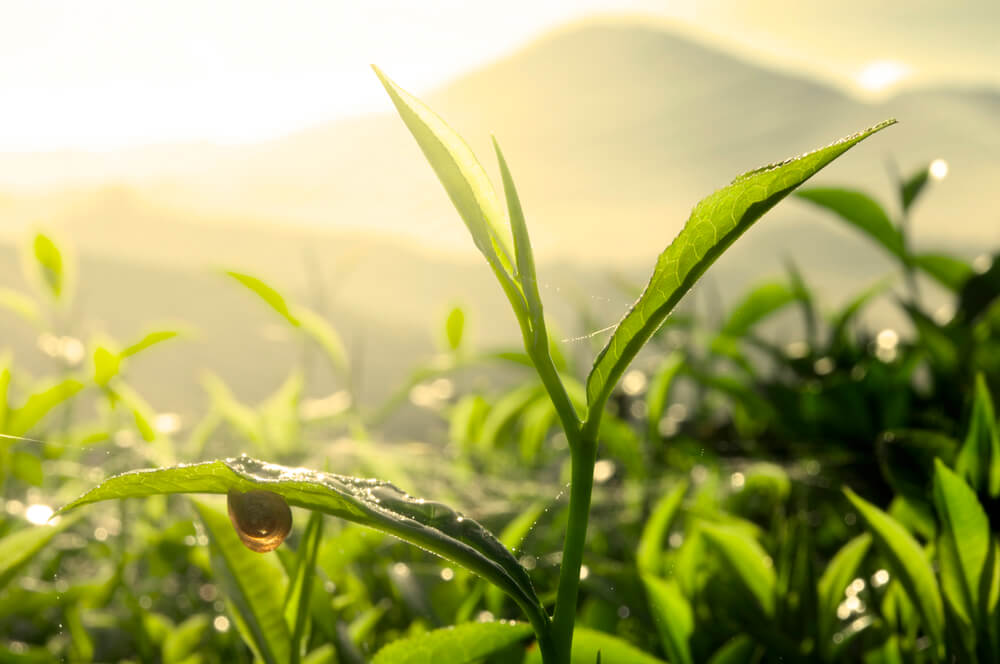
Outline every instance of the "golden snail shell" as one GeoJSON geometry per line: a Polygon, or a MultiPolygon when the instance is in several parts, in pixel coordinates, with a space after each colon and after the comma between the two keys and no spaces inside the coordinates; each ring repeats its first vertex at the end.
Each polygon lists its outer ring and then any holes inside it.
{"type": "Polygon", "coordinates": [[[253,490],[245,492],[230,488],[227,495],[227,502],[229,517],[237,533],[244,545],[255,552],[264,553],[274,550],[282,543],[291,530],[292,518],[290,509],[283,497],[270,491],[262,490],[253,490]]]}

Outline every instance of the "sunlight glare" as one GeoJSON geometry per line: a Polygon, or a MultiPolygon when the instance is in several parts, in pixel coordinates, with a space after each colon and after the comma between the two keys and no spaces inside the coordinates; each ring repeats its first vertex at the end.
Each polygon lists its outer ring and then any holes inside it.
{"type": "Polygon", "coordinates": [[[943,159],[938,158],[932,161],[929,167],[929,172],[932,178],[936,180],[941,180],[947,176],[949,169],[948,163],[943,159]]]}
{"type": "Polygon", "coordinates": [[[885,60],[870,62],[858,74],[856,80],[862,88],[870,92],[882,92],[895,85],[906,78],[912,73],[910,67],[900,62],[885,60]]]}

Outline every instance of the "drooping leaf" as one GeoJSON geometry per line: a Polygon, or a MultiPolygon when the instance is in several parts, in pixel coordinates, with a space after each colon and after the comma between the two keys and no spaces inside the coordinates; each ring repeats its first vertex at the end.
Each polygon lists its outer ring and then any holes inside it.
{"type": "Polygon", "coordinates": [[[232,488],[240,490],[263,489],[279,494],[291,505],[319,511],[380,530],[437,554],[482,576],[505,591],[534,619],[544,622],[542,610],[526,571],[499,541],[476,521],[465,517],[439,502],[414,498],[387,482],[356,478],[266,463],[243,456],[237,458],[151,470],[133,471],[112,477],[63,508],[63,511],[102,500],[176,493],[226,493],[232,488]]]}
{"type": "Polygon", "coordinates": [[[719,555],[738,580],[766,615],[774,616],[775,602],[776,575],[769,557],[757,541],[748,535],[733,528],[709,524],[701,527],[705,540],[719,555]]]}
{"type": "Polygon", "coordinates": [[[515,282],[514,271],[504,215],[488,177],[468,145],[439,117],[419,100],[400,88],[377,68],[373,68],[401,117],[415,139],[469,230],[475,244],[486,259],[504,290],[519,320],[523,320],[527,311],[527,303],[519,285],[515,282]]]}
{"type": "Polygon", "coordinates": [[[872,541],[869,534],[865,533],[856,537],[843,546],[830,561],[819,580],[817,590],[819,644],[824,653],[830,654],[833,644],[833,635],[839,622],[836,610],[845,597],[845,590],[856,574],[859,566],[869,549],[872,541]]]}
{"type": "Polygon", "coordinates": [[[876,544],[888,561],[890,572],[899,581],[920,614],[926,632],[934,644],[941,644],[944,632],[944,611],[940,591],[931,564],[922,548],[902,526],[886,513],[866,501],[846,487],[844,493],[868,526],[876,544]]]}
{"type": "Polygon", "coordinates": [[[235,623],[257,656],[268,664],[287,664],[291,657],[291,638],[282,610],[282,598],[287,581],[279,565],[271,558],[252,552],[239,540],[227,516],[204,504],[194,501],[196,509],[204,525],[212,547],[212,565],[215,578],[221,587],[235,623]]]}
{"type": "Polygon", "coordinates": [[[642,531],[636,553],[636,561],[639,571],[646,574],[657,575],[661,573],[663,545],[669,528],[674,519],[681,504],[688,487],[687,482],[681,482],[661,498],[653,509],[642,531]]]}
{"type": "Polygon", "coordinates": [[[433,662],[443,664],[466,664],[480,661],[485,657],[528,639],[533,632],[527,623],[499,622],[469,623],[444,628],[398,640],[382,648],[374,657],[371,664],[421,664],[425,662],[433,662]]]}
{"type": "Polygon", "coordinates": [[[803,182],[854,145],[894,122],[890,120],[828,146],[797,158],[749,172],[737,178],[733,183],[709,196],[696,206],[682,231],[660,256],[646,289],[622,320],[597,358],[587,381],[588,407],[600,410],[627,366],[684,295],[716,259],[759,218],[803,182]]]}
{"type": "Polygon", "coordinates": [[[833,188],[812,188],[797,192],[796,196],[832,212],[873,239],[892,255],[900,258],[905,254],[902,237],[880,205],[864,193],[852,190],[833,188]]]}
{"type": "Polygon", "coordinates": [[[934,467],[933,498],[940,525],[937,549],[940,563],[941,585],[946,597],[966,625],[974,629],[978,625],[979,596],[982,579],[991,544],[989,520],[975,493],[959,475],[937,460],[934,467]]]}
{"type": "Polygon", "coordinates": [[[653,619],[663,647],[671,664],[693,664],[689,642],[694,630],[694,614],[693,609],[675,582],[666,580],[644,573],[642,579],[650,605],[653,619]]]}

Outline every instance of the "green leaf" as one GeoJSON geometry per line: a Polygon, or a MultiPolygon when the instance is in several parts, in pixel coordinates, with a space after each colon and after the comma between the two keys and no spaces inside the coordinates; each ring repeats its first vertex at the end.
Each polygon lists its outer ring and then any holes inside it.
{"type": "Polygon", "coordinates": [[[311,596],[316,568],[316,558],[323,531],[323,514],[317,511],[312,513],[309,520],[296,557],[296,565],[284,601],[285,618],[292,633],[291,639],[292,657],[290,661],[294,664],[300,660],[301,652],[306,645],[307,628],[309,620],[311,596]]]}
{"type": "Polygon", "coordinates": [[[667,581],[648,574],[643,574],[641,578],[649,600],[652,616],[663,647],[671,664],[693,664],[689,641],[694,631],[694,612],[675,581],[667,581]]]}
{"type": "Polygon", "coordinates": [[[227,515],[194,500],[195,507],[204,525],[212,546],[212,565],[216,581],[220,584],[234,621],[246,641],[258,657],[268,664],[287,664],[291,657],[290,636],[282,610],[282,597],[286,580],[280,567],[274,564],[275,559],[250,551],[238,538],[227,515]]]}
{"type": "Polygon", "coordinates": [[[776,575],[769,557],[757,541],[736,529],[706,523],[701,530],[705,539],[717,552],[743,586],[747,590],[767,616],[774,616],[775,602],[776,575]]]}
{"type": "Polygon", "coordinates": [[[643,528],[636,552],[636,560],[639,573],[657,575],[662,572],[662,564],[663,542],[682,502],[688,487],[688,482],[681,482],[661,498],[660,498],[643,528]]]}
{"type": "Polygon", "coordinates": [[[5,433],[15,436],[21,436],[29,432],[46,415],[55,408],[71,398],[84,388],[84,384],[77,379],[66,378],[40,390],[30,395],[21,407],[9,410],[7,417],[7,429],[5,433]]]}
{"type": "Polygon", "coordinates": [[[944,594],[966,625],[976,628],[980,600],[979,595],[982,578],[991,544],[989,520],[975,493],[961,477],[937,459],[935,466],[933,485],[933,498],[940,525],[937,549],[940,563],[941,584],[944,594]]]}
{"type": "Polygon", "coordinates": [[[12,456],[12,469],[13,473],[17,478],[26,483],[35,486],[41,486],[44,481],[44,474],[41,461],[38,456],[24,451],[15,451],[12,456]]]}
{"type": "Polygon", "coordinates": [[[748,636],[742,634],[731,639],[714,653],[707,664],[744,664],[751,661],[751,657],[755,648],[754,641],[748,636]]]}
{"type": "MultiPolygon", "coordinates": [[[[646,653],[621,638],[609,634],[578,626],[574,631],[571,664],[594,664],[599,660],[603,664],[667,664],[660,659],[646,653]]],[[[540,664],[541,658],[538,648],[530,651],[523,664],[540,664]]]]}
{"type": "Polygon", "coordinates": [[[848,326],[861,310],[874,298],[885,292],[891,283],[887,280],[882,279],[867,288],[849,300],[832,318],[830,324],[831,329],[829,337],[832,343],[846,343],[848,326]]]}
{"type": "Polygon", "coordinates": [[[759,285],[746,294],[740,302],[733,308],[720,330],[720,335],[732,337],[742,337],[754,326],[762,320],[779,311],[799,298],[800,294],[782,282],[773,282],[759,285]]]}
{"type": "Polygon", "coordinates": [[[292,310],[303,332],[321,348],[336,373],[345,377],[348,373],[349,361],[347,351],[342,339],[333,326],[317,313],[303,307],[293,307],[292,310]]]}
{"type": "Polygon", "coordinates": [[[592,412],[601,409],[624,370],[684,295],[719,256],[759,218],[803,182],[854,145],[874,133],[894,123],[890,120],[806,155],[749,172],[735,179],[733,183],[702,200],[695,208],[681,232],[660,256],[652,276],[644,292],[624,317],[597,358],[587,381],[588,405],[592,412]]]}
{"type": "Polygon", "coordinates": [[[56,298],[61,296],[64,286],[64,262],[60,251],[55,243],[46,235],[40,233],[35,236],[33,243],[33,252],[40,269],[41,274],[45,283],[56,298]]]}
{"type": "Polygon", "coordinates": [[[419,100],[400,88],[373,65],[374,71],[388,93],[401,117],[415,139],[469,230],[475,244],[486,259],[504,290],[519,320],[525,321],[527,303],[519,285],[515,282],[509,242],[501,229],[506,230],[505,219],[495,193],[484,170],[467,144],[439,117],[419,100]]]}
{"type": "Polygon", "coordinates": [[[680,352],[674,351],[665,357],[655,372],[648,388],[646,397],[647,409],[647,436],[650,441],[659,441],[661,437],[659,430],[659,425],[664,413],[675,378],[684,365],[684,357],[680,352]]]}
{"type": "Polygon", "coordinates": [[[133,471],[112,477],[63,508],[62,511],[103,500],[177,493],[227,493],[230,488],[246,491],[252,489],[265,489],[283,496],[290,505],[318,511],[374,528],[421,547],[476,573],[502,588],[534,619],[544,621],[542,610],[527,573],[508,550],[491,534],[476,521],[465,517],[439,502],[413,498],[387,482],[349,477],[299,468],[290,468],[242,457],[161,469],[133,471]]]}
{"type": "Polygon", "coordinates": [[[94,369],[94,382],[101,387],[105,387],[119,372],[121,365],[122,356],[102,346],[98,346],[95,350],[93,355],[94,369]]]}
{"type": "Polygon", "coordinates": [[[833,188],[814,188],[797,192],[796,196],[813,203],[835,214],[876,241],[887,251],[897,257],[901,257],[905,254],[902,237],[880,205],[864,193],[850,190],[833,188]]]}
{"type": "Polygon", "coordinates": [[[168,632],[163,642],[162,651],[163,664],[180,664],[190,655],[198,651],[212,625],[211,617],[203,612],[190,617],[168,632]]]}
{"type": "Polygon", "coordinates": [[[955,464],[955,471],[976,490],[987,490],[992,497],[997,497],[1000,492],[1000,438],[995,411],[989,388],[982,373],[978,373],[975,382],[975,395],[967,435],[959,451],[955,464]]]}
{"type": "Polygon", "coordinates": [[[124,349],[119,355],[123,358],[131,357],[153,346],[180,335],[179,331],[166,330],[149,332],[140,340],[124,349]]]}
{"type": "Polygon", "coordinates": [[[923,168],[918,170],[903,182],[900,183],[900,193],[901,203],[904,213],[908,211],[923,190],[928,180],[930,170],[929,165],[923,168]]]}
{"type": "Polygon", "coordinates": [[[75,519],[62,519],[54,525],[33,525],[6,535],[0,538],[0,591],[4,588],[32,558],[44,549],[53,537],[70,525],[75,519]]]}
{"type": "Polygon", "coordinates": [[[833,636],[836,631],[840,621],[837,615],[838,607],[845,597],[845,590],[854,577],[858,568],[868,551],[872,540],[870,535],[866,533],[852,539],[840,549],[826,567],[818,583],[817,589],[818,617],[818,632],[820,648],[829,656],[832,652],[833,644],[833,636]]]}
{"type": "Polygon", "coordinates": [[[285,318],[288,323],[295,327],[300,327],[300,322],[292,313],[284,297],[276,290],[258,278],[234,271],[226,271],[226,274],[233,278],[257,295],[281,316],[285,318]]]}
{"type": "MultiPolygon", "coordinates": [[[[501,532],[498,539],[510,551],[515,552],[519,550],[524,540],[534,527],[545,511],[546,507],[544,503],[537,503],[530,506],[507,524],[501,532]]],[[[497,586],[491,586],[486,591],[486,598],[487,606],[492,613],[498,614],[502,607],[502,596],[497,586]]]]}
{"type": "Polygon", "coordinates": [[[844,493],[867,524],[877,545],[887,560],[892,574],[899,580],[910,599],[918,609],[926,632],[933,643],[941,644],[944,634],[944,616],[942,600],[932,567],[923,550],[913,537],[902,526],[886,513],[864,500],[848,488],[844,488],[844,493]]]}
{"type": "Polygon", "coordinates": [[[137,429],[144,440],[148,442],[156,440],[157,434],[152,423],[155,416],[155,412],[142,396],[130,386],[119,379],[112,390],[115,395],[132,414],[137,429]]]}
{"type": "MultiPolygon", "coordinates": [[[[517,280],[521,287],[528,306],[532,330],[537,334],[545,331],[545,323],[542,302],[538,291],[536,271],[532,247],[519,197],[505,158],[495,137],[493,143],[501,173],[515,248],[517,271],[517,280]]],[[[535,342],[540,344],[543,339],[539,336],[535,342]]]]}
{"type": "Polygon", "coordinates": [[[41,324],[42,318],[42,314],[36,302],[27,296],[14,290],[6,289],[0,289],[0,308],[6,308],[28,322],[37,325],[41,324]]]}
{"type": "Polygon", "coordinates": [[[969,264],[959,259],[945,254],[926,252],[912,256],[913,263],[947,289],[959,293],[968,280],[976,273],[969,264]]]}
{"type": "Polygon", "coordinates": [[[520,642],[526,641],[532,634],[531,627],[526,623],[501,622],[469,623],[440,629],[395,641],[382,648],[372,660],[372,664],[422,664],[429,661],[438,664],[465,664],[479,661],[488,656],[520,642]]]}
{"type": "Polygon", "coordinates": [[[465,321],[465,314],[461,307],[456,306],[451,309],[446,317],[445,326],[445,330],[448,346],[452,351],[459,350],[463,337],[465,321]]]}

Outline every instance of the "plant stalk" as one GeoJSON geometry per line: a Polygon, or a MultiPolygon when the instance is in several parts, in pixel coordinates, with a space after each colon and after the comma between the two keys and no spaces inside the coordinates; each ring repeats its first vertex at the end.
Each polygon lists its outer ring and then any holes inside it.
{"type": "Polygon", "coordinates": [[[587,532],[593,484],[593,474],[596,457],[596,437],[584,436],[578,439],[575,446],[571,446],[571,462],[572,468],[568,525],[563,550],[555,611],[552,628],[556,651],[556,658],[552,664],[568,664],[570,659],[582,562],[587,532]]]}

